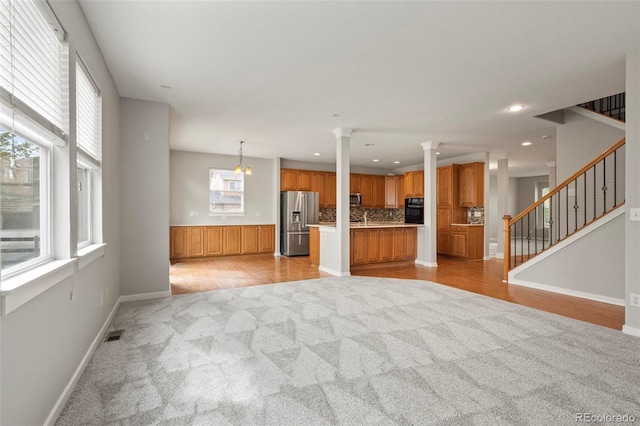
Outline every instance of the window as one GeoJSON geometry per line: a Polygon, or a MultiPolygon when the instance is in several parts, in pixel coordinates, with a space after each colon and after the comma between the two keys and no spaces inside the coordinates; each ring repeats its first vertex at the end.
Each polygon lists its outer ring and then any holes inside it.
{"type": "Polygon", "coordinates": [[[209,207],[210,215],[240,215],[244,214],[244,173],[234,174],[232,170],[228,170],[210,169],[209,181],[210,185],[210,203],[209,207]]]}
{"type": "MultiPolygon", "coordinates": [[[[551,214],[550,210],[551,206],[551,200],[547,198],[542,205],[543,209],[543,213],[542,218],[539,218],[538,221],[542,220],[541,225],[539,222],[538,226],[548,227],[550,226],[551,214]]],[[[547,182],[536,182],[536,201],[540,199],[546,195],[550,192],[549,183],[547,182]]]]}
{"type": "Polygon", "coordinates": [[[29,0],[0,0],[0,210],[2,217],[0,226],[1,264],[3,278],[52,259],[53,196],[52,191],[53,168],[56,146],[65,146],[65,132],[67,124],[66,56],[65,34],[45,2],[29,0]]]}
{"type": "Polygon", "coordinates": [[[76,63],[77,136],[78,163],[77,172],[78,207],[77,238],[78,248],[85,248],[96,241],[96,225],[94,210],[97,206],[101,205],[101,201],[97,199],[98,191],[94,191],[94,187],[98,184],[101,164],[101,137],[102,101],[99,89],[82,62],[79,59],[76,63]]]}

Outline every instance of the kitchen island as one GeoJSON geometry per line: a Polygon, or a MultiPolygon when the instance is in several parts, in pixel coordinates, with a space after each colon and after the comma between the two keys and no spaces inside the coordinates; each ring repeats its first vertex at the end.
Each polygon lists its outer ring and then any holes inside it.
{"type": "MultiPolygon", "coordinates": [[[[410,224],[394,222],[359,222],[350,224],[350,266],[362,266],[390,262],[415,261],[417,254],[417,228],[425,226],[420,224],[410,224]]],[[[335,223],[321,223],[316,225],[310,225],[310,257],[312,265],[320,265],[320,229],[325,228],[335,228],[335,223]]]]}

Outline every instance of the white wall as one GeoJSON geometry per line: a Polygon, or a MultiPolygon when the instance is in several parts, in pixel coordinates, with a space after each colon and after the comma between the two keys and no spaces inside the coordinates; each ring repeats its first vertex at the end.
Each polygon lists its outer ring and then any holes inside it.
{"type": "Polygon", "coordinates": [[[204,225],[237,224],[275,224],[277,220],[274,216],[275,206],[279,201],[274,194],[274,160],[245,157],[245,163],[251,166],[253,175],[245,176],[245,216],[209,216],[209,168],[232,169],[238,164],[238,157],[221,155],[180,151],[170,151],[170,225],[204,225]],[[190,216],[191,211],[198,212],[198,216],[190,216]]]}
{"type": "Polygon", "coordinates": [[[599,155],[625,136],[625,132],[619,129],[567,110],[565,114],[565,123],[557,127],[556,140],[556,182],[559,184],[599,155]]]}
{"type": "Polygon", "coordinates": [[[535,176],[523,178],[517,178],[517,204],[516,210],[518,214],[536,201],[536,185],[540,182],[548,182],[549,178],[548,175],[543,175],[539,176],[535,176]]]}
{"type": "Polygon", "coordinates": [[[119,119],[119,94],[77,2],[65,1],[51,1],[52,8],[68,33],[71,64],[75,63],[75,51],[79,51],[101,90],[103,99],[103,240],[107,243],[105,255],[2,318],[0,335],[1,361],[0,425],[40,425],[45,422],[118,299],[119,295],[120,204],[119,119]],[[74,301],[69,300],[72,289],[76,296],[74,301]],[[101,293],[106,298],[100,307],[101,293]]]}
{"type": "Polygon", "coordinates": [[[624,215],[620,215],[602,226],[559,251],[513,276],[514,279],[554,287],[572,292],[578,292],[601,297],[603,302],[609,299],[624,300],[625,287],[624,278],[625,262],[624,258],[625,236],[625,226],[624,215]]]}
{"type": "Polygon", "coordinates": [[[131,295],[149,293],[168,292],[170,288],[169,279],[169,104],[121,98],[121,153],[120,157],[122,186],[121,191],[121,207],[120,211],[122,228],[121,267],[122,295],[131,295]]]}

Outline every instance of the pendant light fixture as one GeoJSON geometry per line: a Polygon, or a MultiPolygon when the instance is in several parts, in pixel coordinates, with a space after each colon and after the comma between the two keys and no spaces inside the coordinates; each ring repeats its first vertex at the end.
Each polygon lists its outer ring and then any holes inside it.
{"type": "Polygon", "coordinates": [[[233,173],[236,174],[244,173],[246,175],[250,175],[252,174],[251,167],[249,166],[245,166],[243,159],[243,147],[244,141],[240,141],[239,158],[239,164],[234,168],[233,173]]]}

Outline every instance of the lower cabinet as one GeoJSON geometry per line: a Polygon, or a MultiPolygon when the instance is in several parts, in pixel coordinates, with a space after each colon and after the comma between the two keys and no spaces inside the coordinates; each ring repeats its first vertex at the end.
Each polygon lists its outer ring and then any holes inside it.
{"type": "Polygon", "coordinates": [[[174,259],[231,255],[263,253],[273,253],[275,246],[275,225],[239,225],[235,226],[178,226],[170,227],[170,258],[174,259]]]}
{"type": "Polygon", "coordinates": [[[351,265],[359,265],[381,263],[395,261],[416,259],[417,253],[417,232],[416,228],[410,227],[408,228],[380,228],[352,229],[350,235],[350,261],[351,265]]]}
{"type": "Polygon", "coordinates": [[[469,226],[452,224],[451,227],[451,256],[469,260],[479,260],[483,259],[484,253],[484,226],[469,226]]]}

